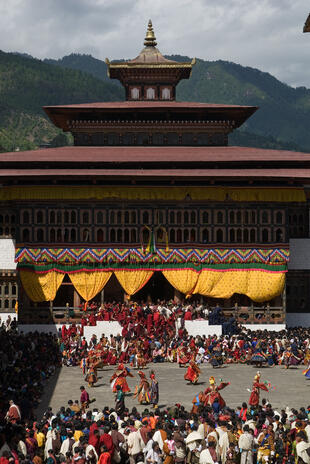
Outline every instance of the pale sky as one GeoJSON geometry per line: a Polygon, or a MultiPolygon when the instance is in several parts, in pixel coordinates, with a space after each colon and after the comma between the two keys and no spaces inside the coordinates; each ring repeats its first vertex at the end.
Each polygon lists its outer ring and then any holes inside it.
{"type": "Polygon", "coordinates": [[[111,59],[134,58],[141,50],[148,20],[152,19],[160,51],[164,54],[178,54],[210,60],[222,59],[257,68],[270,73],[282,81],[294,86],[305,86],[310,88],[310,34],[303,34],[302,29],[310,10],[310,0],[0,0],[0,49],[7,52],[11,51],[26,52],[37,58],[58,58],[71,53],[86,53],[100,59],[107,57],[111,59]]]}

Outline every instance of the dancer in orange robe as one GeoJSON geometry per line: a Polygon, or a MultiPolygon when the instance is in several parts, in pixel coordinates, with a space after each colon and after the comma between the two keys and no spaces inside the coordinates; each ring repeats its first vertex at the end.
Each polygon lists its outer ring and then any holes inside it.
{"type": "Polygon", "coordinates": [[[93,387],[93,386],[97,381],[97,373],[95,367],[92,365],[90,365],[85,379],[88,383],[89,387],[93,387]]]}
{"type": "Polygon", "coordinates": [[[179,367],[186,367],[186,365],[189,361],[189,358],[187,348],[186,346],[180,345],[177,349],[177,361],[179,365],[179,367]]]}
{"type": "Polygon", "coordinates": [[[222,409],[226,404],[224,400],[219,392],[221,390],[230,384],[230,382],[221,382],[218,386],[216,385],[214,377],[213,376],[209,378],[209,380],[210,386],[206,389],[204,393],[205,397],[205,406],[210,405],[211,407],[216,399],[220,405],[220,409],[222,409]]]}
{"type": "Polygon", "coordinates": [[[198,382],[200,372],[201,372],[198,366],[194,361],[195,360],[191,360],[189,366],[188,366],[186,374],[184,375],[184,379],[189,381],[190,383],[195,384],[198,382]]]}
{"type": "Polygon", "coordinates": [[[139,385],[136,386],[134,397],[138,396],[138,400],[140,404],[149,404],[150,402],[150,385],[144,373],[140,370],[138,373],[140,377],[140,381],[139,385]]]}
{"type": "Polygon", "coordinates": [[[128,385],[126,378],[128,376],[133,377],[133,376],[128,368],[124,367],[124,365],[123,364],[119,364],[116,371],[112,376],[110,380],[112,390],[115,394],[117,392],[117,388],[116,390],[117,385],[120,385],[123,392],[124,393],[129,392],[131,391],[128,385]]]}

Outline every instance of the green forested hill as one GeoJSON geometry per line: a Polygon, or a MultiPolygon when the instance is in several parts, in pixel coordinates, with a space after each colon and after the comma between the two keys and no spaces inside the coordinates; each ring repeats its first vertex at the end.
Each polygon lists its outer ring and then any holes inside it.
{"type": "Polygon", "coordinates": [[[310,89],[300,88],[295,89],[279,81],[271,75],[252,68],[246,67],[223,61],[209,62],[198,59],[190,80],[180,82],[178,89],[178,97],[185,100],[224,103],[259,106],[259,110],[243,125],[242,130],[262,136],[272,136],[279,142],[292,143],[310,151],[310,133],[309,129],[310,113],[310,89]]]}
{"type": "MultiPolygon", "coordinates": [[[[117,81],[108,79],[106,63],[89,55],[72,54],[59,60],[37,60],[27,56],[5,53],[0,51],[0,150],[23,149],[33,148],[48,142],[55,144],[66,143],[67,139],[59,136],[59,131],[46,119],[41,107],[45,105],[64,104],[84,102],[121,100],[125,97],[122,88],[117,81]]],[[[230,137],[230,144],[255,146],[259,147],[310,151],[310,90],[303,87],[295,89],[281,82],[269,74],[255,69],[223,61],[210,61],[197,60],[190,79],[182,81],[178,87],[178,100],[224,103],[229,104],[254,105],[261,107],[244,125],[240,130],[234,132],[230,137]]],[[[171,56],[170,58],[181,61],[189,60],[189,57],[171,56]]]]}
{"type": "Polygon", "coordinates": [[[101,60],[95,58],[90,55],[86,54],[74,54],[74,53],[57,60],[49,59],[45,59],[44,62],[49,64],[53,64],[61,67],[79,70],[93,75],[93,76],[103,80],[116,83],[116,85],[120,85],[118,81],[116,80],[111,81],[107,74],[107,66],[105,62],[101,60]]]}
{"type": "Polygon", "coordinates": [[[6,151],[18,149],[30,149],[52,140],[60,133],[46,118],[41,106],[86,102],[119,100],[124,98],[122,89],[111,82],[104,82],[88,73],[84,73],[78,70],[66,69],[37,60],[19,55],[0,52],[0,149],[6,151]]]}

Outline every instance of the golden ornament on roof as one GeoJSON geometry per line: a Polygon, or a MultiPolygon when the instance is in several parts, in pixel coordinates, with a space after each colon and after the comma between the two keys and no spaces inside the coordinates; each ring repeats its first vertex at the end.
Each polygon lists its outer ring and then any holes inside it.
{"type": "Polygon", "coordinates": [[[150,47],[156,47],[157,44],[156,39],[151,20],[149,20],[148,25],[148,26],[144,43],[145,46],[150,47]]]}

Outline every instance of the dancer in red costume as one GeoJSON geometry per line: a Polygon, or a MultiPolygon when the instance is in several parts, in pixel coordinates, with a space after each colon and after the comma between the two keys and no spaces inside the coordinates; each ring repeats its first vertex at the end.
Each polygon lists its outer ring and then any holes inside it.
{"type": "Polygon", "coordinates": [[[89,387],[93,387],[93,386],[97,381],[97,374],[96,370],[93,365],[90,365],[85,379],[88,383],[89,387]]]}
{"type": "Polygon", "coordinates": [[[198,382],[200,372],[201,372],[198,366],[193,359],[192,361],[191,359],[189,366],[188,366],[186,374],[184,375],[184,379],[189,381],[190,383],[195,384],[198,382]]]}
{"type": "Polygon", "coordinates": [[[131,391],[128,385],[126,378],[128,376],[133,377],[133,376],[128,368],[124,367],[124,365],[123,364],[119,364],[116,371],[112,376],[110,380],[111,386],[113,393],[117,393],[117,385],[120,385],[123,392],[124,393],[129,392],[131,391]]]}
{"type": "Polygon", "coordinates": [[[260,389],[268,392],[268,389],[265,384],[261,383],[260,382],[260,377],[261,375],[259,371],[258,371],[255,376],[249,401],[249,405],[256,408],[259,404],[260,389]]]}
{"type": "Polygon", "coordinates": [[[140,404],[149,404],[150,402],[150,385],[144,373],[140,370],[138,373],[140,377],[140,381],[139,385],[136,386],[135,390],[134,399],[137,395],[138,396],[138,400],[140,404]]]}
{"type": "Polygon", "coordinates": [[[177,349],[177,361],[179,365],[179,367],[185,367],[188,362],[189,362],[189,358],[188,354],[187,347],[183,345],[180,345],[177,349]]]}
{"type": "Polygon", "coordinates": [[[205,397],[205,403],[204,401],[205,406],[210,405],[211,407],[216,400],[217,400],[220,406],[221,410],[226,404],[219,391],[223,389],[227,386],[230,385],[230,382],[222,382],[217,386],[215,382],[215,380],[213,376],[212,375],[209,379],[210,386],[206,389],[204,393],[205,397]]]}

